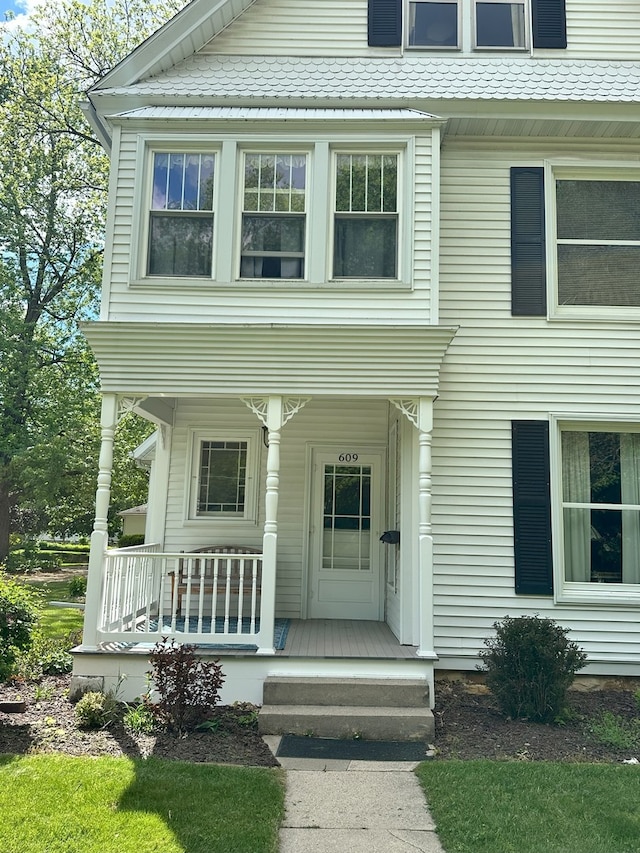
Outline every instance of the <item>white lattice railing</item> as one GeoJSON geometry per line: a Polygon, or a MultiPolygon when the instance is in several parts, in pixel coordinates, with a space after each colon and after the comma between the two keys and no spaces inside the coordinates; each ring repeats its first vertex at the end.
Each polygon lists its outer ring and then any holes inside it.
{"type": "Polygon", "coordinates": [[[260,618],[262,571],[262,554],[226,553],[207,553],[161,552],[156,544],[108,551],[105,555],[101,603],[98,624],[99,641],[126,642],[154,642],[162,637],[173,636],[194,644],[222,644],[261,645],[260,618]]]}

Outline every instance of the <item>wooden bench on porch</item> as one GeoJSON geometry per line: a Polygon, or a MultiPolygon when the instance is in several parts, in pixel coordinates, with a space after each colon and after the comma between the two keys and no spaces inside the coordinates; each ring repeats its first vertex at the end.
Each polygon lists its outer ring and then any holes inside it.
{"type": "Polygon", "coordinates": [[[257,566],[255,582],[256,598],[255,606],[259,608],[259,602],[262,577],[262,559],[255,561],[251,555],[262,555],[261,549],[238,545],[210,545],[185,553],[184,559],[179,559],[176,573],[172,573],[172,602],[177,595],[176,613],[183,613],[183,604],[189,592],[190,603],[199,602],[204,595],[215,595],[218,601],[223,605],[223,609],[216,607],[216,611],[222,615],[232,603],[236,615],[242,602],[242,611],[246,616],[250,616],[252,592],[254,587],[253,566],[257,566]]]}

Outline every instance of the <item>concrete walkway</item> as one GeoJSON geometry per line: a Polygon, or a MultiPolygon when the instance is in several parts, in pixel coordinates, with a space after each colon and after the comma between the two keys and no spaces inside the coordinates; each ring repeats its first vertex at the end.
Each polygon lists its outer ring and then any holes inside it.
{"type": "MultiPolygon", "coordinates": [[[[444,853],[436,834],[434,825],[420,786],[413,772],[417,763],[399,762],[375,762],[288,758],[278,757],[279,762],[286,771],[287,784],[285,817],[280,832],[280,853],[444,853]]],[[[264,736],[275,755],[279,742],[279,737],[264,736]]]]}

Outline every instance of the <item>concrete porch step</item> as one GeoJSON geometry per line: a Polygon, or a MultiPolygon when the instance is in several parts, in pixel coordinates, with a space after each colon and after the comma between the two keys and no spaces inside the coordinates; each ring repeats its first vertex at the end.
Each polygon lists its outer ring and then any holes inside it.
{"type": "Polygon", "coordinates": [[[361,706],[399,708],[429,708],[429,687],[426,679],[295,677],[270,676],[265,679],[263,701],[265,705],[281,705],[361,706]]]}
{"type": "Polygon", "coordinates": [[[346,739],[357,736],[369,740],[386,740],[405,741],[410,740],[431,741],[434,735],[434,719],[431,710],[426,706],[419,707],[336,705],[305,705],[267,704],[262,707],[258,716],[258,729],[261,734],[293,734],[346,739]]]}

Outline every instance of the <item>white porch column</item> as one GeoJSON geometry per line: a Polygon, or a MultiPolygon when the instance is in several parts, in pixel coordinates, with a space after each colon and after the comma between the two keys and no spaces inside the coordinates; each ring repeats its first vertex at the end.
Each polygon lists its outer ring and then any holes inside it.
{"type": "Polygon", "coordinates": [[[417,482],[418,486],[417,503],[418,541],[417,559],[418,631],[418,656],[432,660],[438,659],[434,649],[433,582],[433,542],[431,518],[432,494],[432,464],[431,453],[433,418],[433,399],[424,397],[409,399],[392,399],[391,402],[403,413],[417,430],[417,482]]]}
{"type": "Polygon", "coordinates": [[[266,428],[268,449],[265,500],[265,521],[263,535],[263,557],[260,620],[260,645],[257,651],[259,655],[275,655],[273,643],[274,634],[277,556],[278,506],[279,494],[281,429],[309,400],[301,398],[284,398],[274,395],[264,398],[248,398],[243,401],[257,416],[266,428]]]}
{"type": "Polygon", "coordinates": [[[97,629],[101,596],[103,561],[103,557],[108,545],[108,513],[110,502],[111,481],[112,477],[114,435],[118,417],[118,402],[115,394],[105,394],[102,399],[101,422],[101,445],[96,497],[96,507],[94,527],[91,539],[84,620],[83,646],[95,646],[97,642],[97,629]]]}
{"type": "Polygon", "coordinates": [[[277,560],[277,544],[280,459],[280,432],[283,420],[283,411],[282,398],[278,396],[269,396],[266,417],[266,424],[268,432],[268,446],[265,503],[265,520],[263,536],[263,552],[262,591],[260,625],[261,644],[256,654],[276,654],[273,644],[275,613],[276,574],[277,560]]]}
{"type": "Polygon", "coordinates": [[[418,439],[418,492],[419,528],[419,592],[420,608],[419,641],[418,656],[436,660],[437,656],[434,650],[434,618],[433,611],[434,603],[433,586],[434,582],[433,569],[433,542],[431,516],[432,504],[432,453],[433,404],[431,399],[419,398],[417,417],[418,439]]]}

